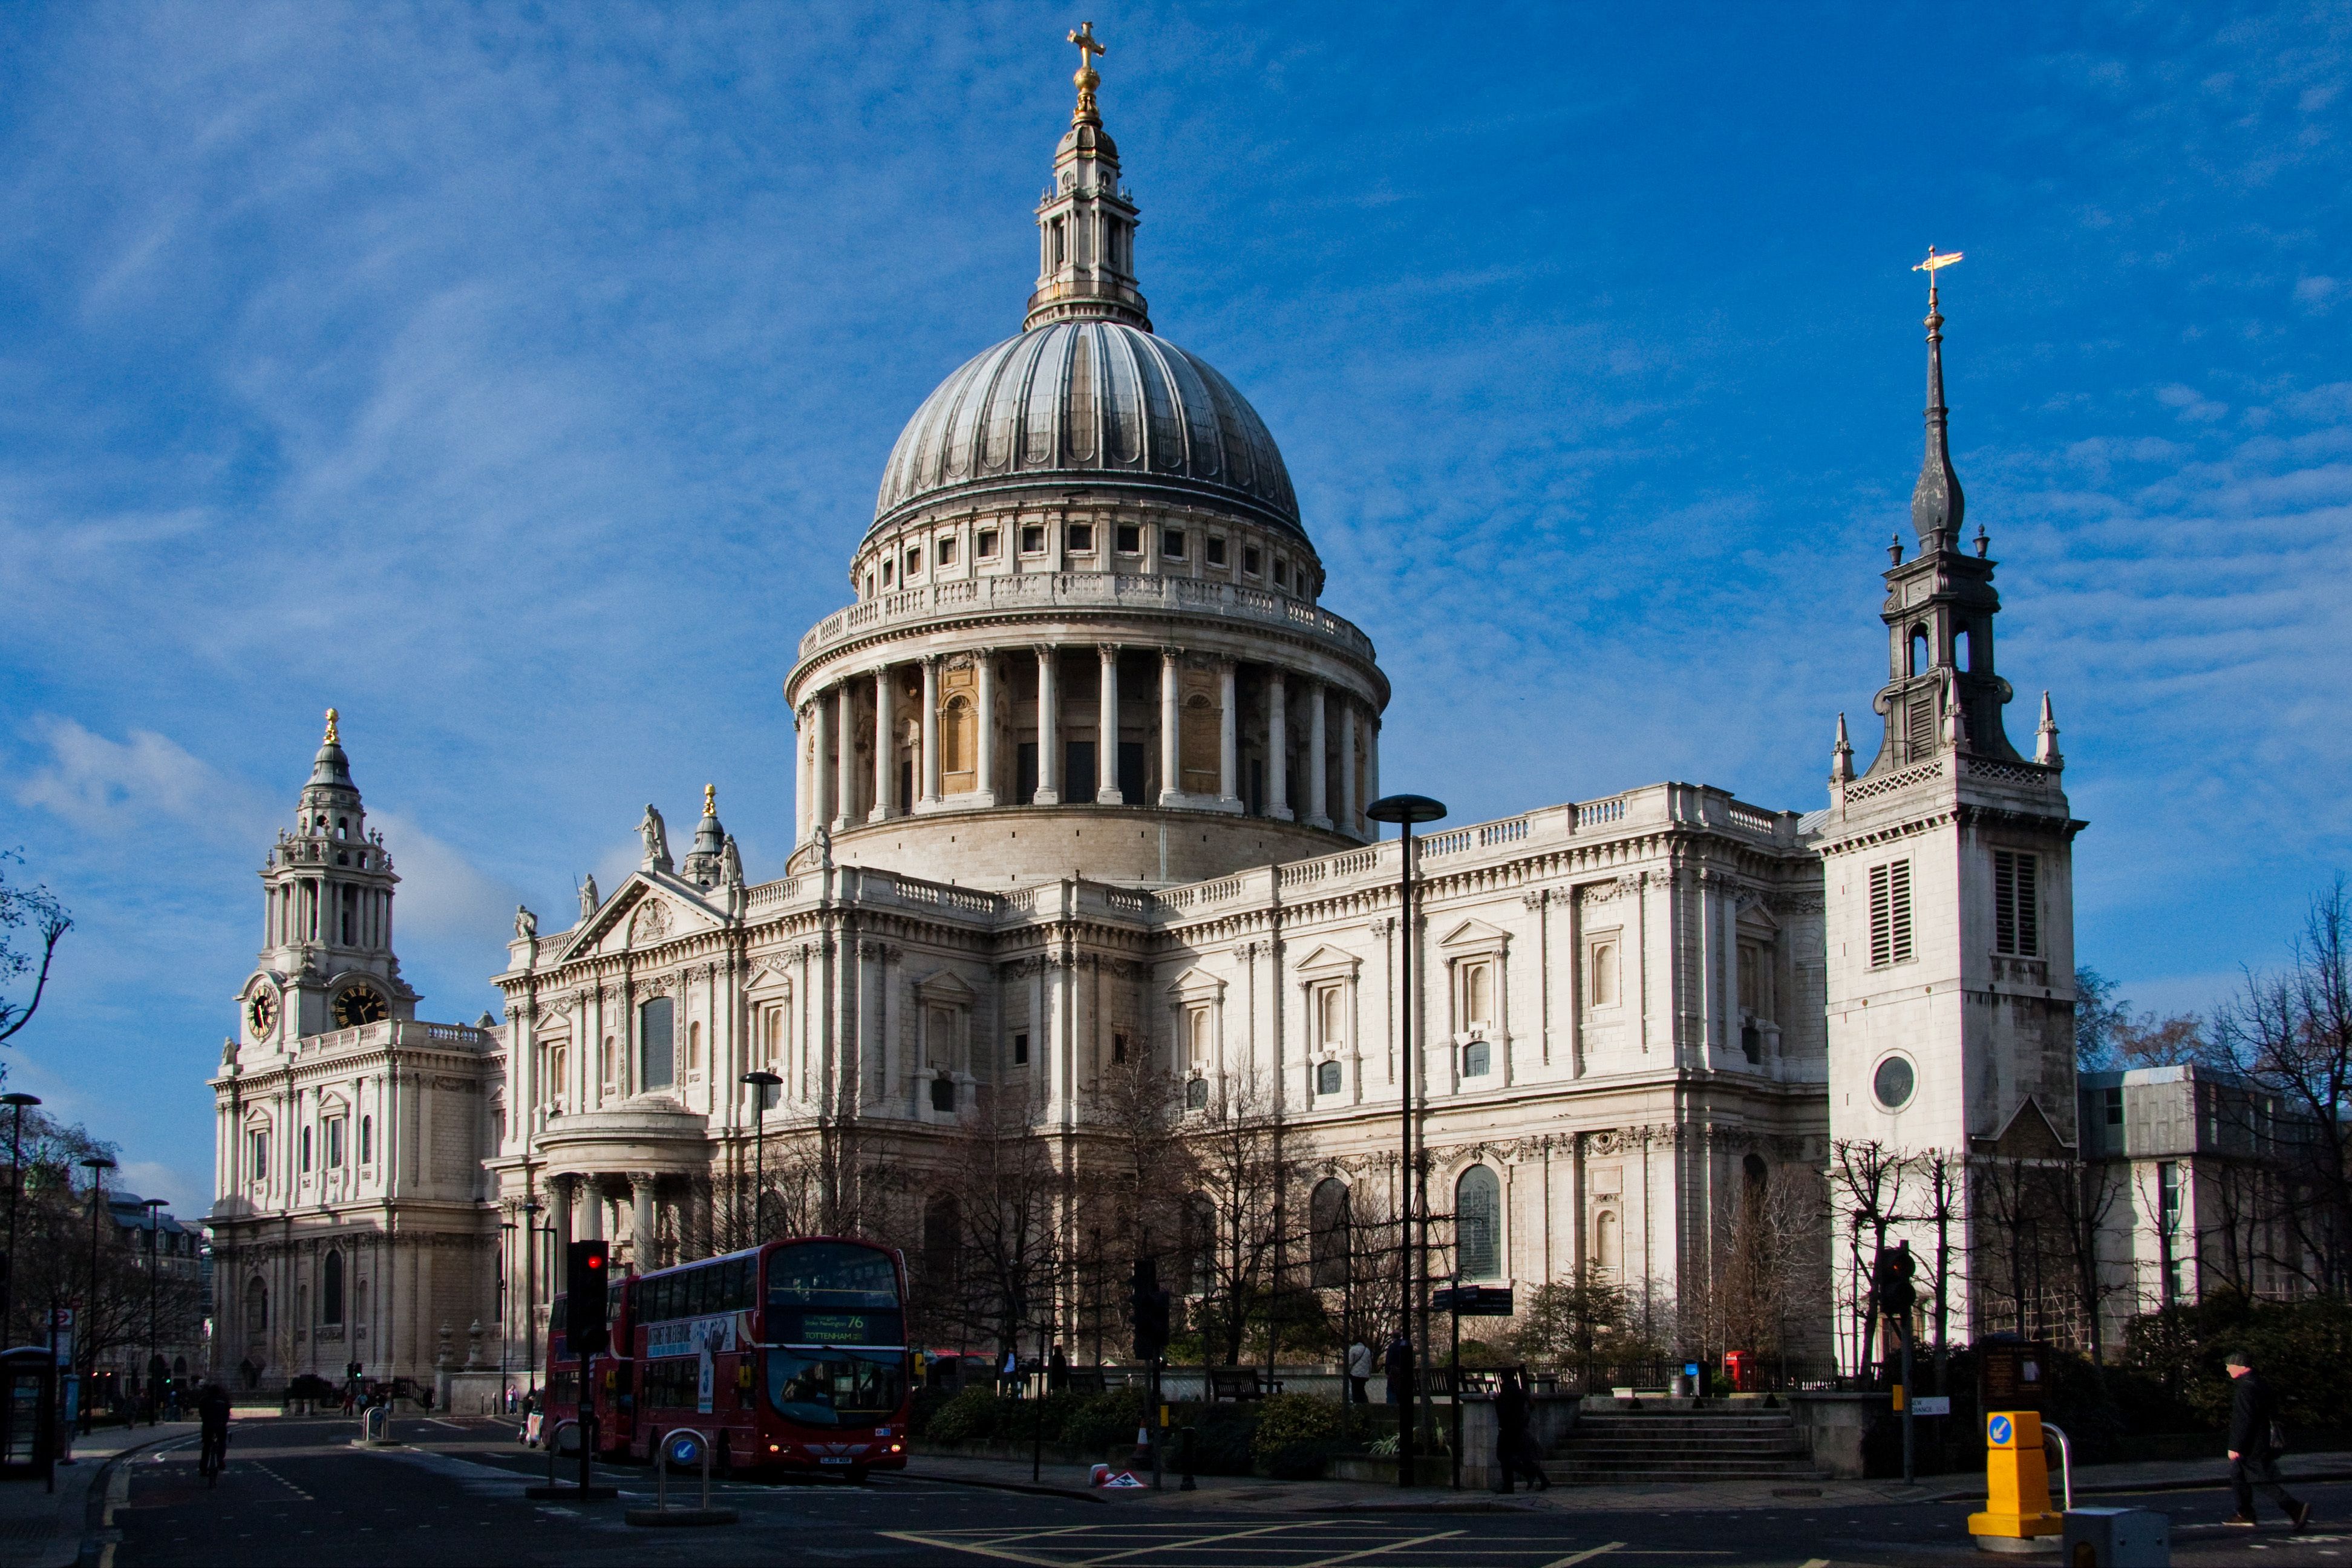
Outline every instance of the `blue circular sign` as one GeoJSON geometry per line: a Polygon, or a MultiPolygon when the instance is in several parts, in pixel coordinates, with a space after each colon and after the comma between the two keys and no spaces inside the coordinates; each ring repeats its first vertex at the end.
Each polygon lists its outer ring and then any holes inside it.
{"type": "Polygon", "coordinates": [[[701,1450],[701,1438],[692,1435],[680,1435],[671,1444],[669,1453],[671,1462],[677,1465],[688,1465],[698,1461],[701,1450]]]}
{"type": "Polygon", "coordinates": [[[1989,1425],[1989,1436],[1993,1446],[2008,1446],[2013,1439],[2014,1433],[2011,1421],[2005,1415],[1997,1415],[1990,1417],[1989,1425]]]}

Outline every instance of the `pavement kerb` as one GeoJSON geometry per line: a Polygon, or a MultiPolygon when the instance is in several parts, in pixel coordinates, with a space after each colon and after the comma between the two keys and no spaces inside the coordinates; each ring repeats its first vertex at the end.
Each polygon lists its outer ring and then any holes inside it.
{"type": "Polygon", "coordinates": [[[919,1473],[894,1472],[869,1473],[868,1482],[895,1483],[901,1480],[922,1480],[1024,1494],[1079,1500],[1099,1504],[1108,1504],[1109,1499],[1099,1491],[1056,1487],[1044,1484],[952,1475],[927,1471],[919,1473]]]}
{"type": "Polygon", "coordinates": [[[179,1424],[179,1430],[165,1432],[160,1430],[106,1457],[90,1475],[84,1504],[84,1517],[80,1545],[74,1561],[78,1568],[95,1568],[109,1556],[106,1550],[117,1534],[107,1522],[110,1483],[121,1462],[159,1446],[181,1440],[191,1435],[187,1424],[179,1424]]]}
{"type": "MultiPolygon", "coordinates": [[[[2226,1489],[2231,1483],[2227,1476],[2202,1478],[2152,1479],[2136,1483],[2117,1482],[2074,1488],[2075,1497],[2118,1496],[2148,1493],[2226,1489]]],[[[2352,1468],[2299,1472],[2283,1479],[2291,1483],[2328,1483],[2352,1480],[2352,1468]]],[[[1927,1500],[1941,1503],[1982,1502],[1985,1494],[1982,1486],[1971,1489],[1941,1493],[1927,1500]]]]}

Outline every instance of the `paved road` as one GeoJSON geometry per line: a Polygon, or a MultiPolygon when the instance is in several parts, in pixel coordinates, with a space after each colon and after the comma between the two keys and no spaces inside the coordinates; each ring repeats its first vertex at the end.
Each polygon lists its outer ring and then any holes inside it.
{"type": "MultiPolygon", "coordinates": [[[[646,1531],[621,1522],[622,1506],[651,1502],[649,1471],[610,1471],[625,1498],[583,1509],[526,1500],[522,1488],[544,1476],[544,1460],[502,1441],[504,1425],[404,1422],[407,1449],[364,1451],[351,1447],[352,1422],[286,1421],[242,1426],[218,1488],[205,1487],[187,1445],[128,1462],[128,1499],[114,1510],[114,1568],[237,1563],[241,1567],[456,1568],[497,1564],[852,1563],[961,1565],[1012,1562],[1070,1568],[1115,1561],[1124,1568],[1322,1568],[1345,1563],[1383,1568],[1553,1568],[1687,1563],[1734,1568],[1840,1568],[1982,1564],[1965,1538],[1964,1507],[1927,1502],[1809,1510],[1803,1505],[1729,1512],[1373,1512],[1282,1515],[1162,1509],[1146,1495],[1109,1501],[1019,1494],[935,1481],[884,1478],[869,1487],[722,1485],[723,1501],[742,1512],[741,1524],[712,1530],[646,1531]]],[[[2253,1537],[2217,1526],[2226,1498],[2211,1490],[2135,1499],[2174,1516],[2176,1563],[2352,1564],[2352,1531],[2322,1528],[2297,1539],[2275,1526],[2253,1537]]],[[[2352,1522],[2352,1486],[2311,1488],[2326,1517],[2352,1522]]]]}

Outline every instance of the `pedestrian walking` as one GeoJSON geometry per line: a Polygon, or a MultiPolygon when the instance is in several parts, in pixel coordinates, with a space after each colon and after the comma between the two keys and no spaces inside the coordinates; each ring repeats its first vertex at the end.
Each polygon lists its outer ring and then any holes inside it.
{"type": "Polygon", "coordinates": [[[1387,1403],[1393,1405],[1408,1402],[1412,1396],[1412,1354],[1411,1344],[1401,1331],[1391,1340],[1386,1348],[1383,1367],[1387,1381],[1386,1392],[1387,1403]]]}
{"type": "Polygon", "coordinates": [[[1370,1346],[1359,1338],[1347,1352],[1347,1375],[1349,1403],[1360,1406],[1368,1403],[1368,1384],[1374,1368],[1374,1355],[1370,1346]]]}
{"type": "Polygon", "coordinates": [[[1495,1490],[1507,1494],[1512,1491],[1514,1478],[1524,1479],[1532,1489],[1548,1490],[1550,1483],[1543,1469],[1530,1429],[1531,1405],[1521,1373],[1517,1369],[1507,1369],[1500,1376],[1495,1407],[1497,1424],[1496,1452],[1498,1477],[1495,1490]]]}
{"type": "Polygon", "coordinates": [[[201,1427],[200,1471],[209,1482],[216,1483],[217,1477],[225,1463],[231,1412],[230,1399],[226,1387],[216,1380],[206,1382],[198,1397],[197,1411],[201,1427]]]}
{"type": "Polygon", "coordinates": [[[2255,1527],[2254,1493],[2257,1486],[2267,1492],[2298,1533],[2305,1529],[2311,1517],[2310,1506],[2291,1497],[2281,1481],[2277,1462],[2284,1445],[2273,1394],[2252,1367],[2247,1352],[2233,1350],[2225,1356],[2225,1369],[2234,1383],[2228,1449],[2236,1510],[2226,1525],[2250,1529],[2255,1527]]]}
{"type": "Polygon", "coordinates": [[[1067,1391],[1069,1380],[1069,1364],[1063,1346],[1057,1342],[1052,1346],[1047,1369],[1047,1393],[1058,1394],[1067,1391]]]}

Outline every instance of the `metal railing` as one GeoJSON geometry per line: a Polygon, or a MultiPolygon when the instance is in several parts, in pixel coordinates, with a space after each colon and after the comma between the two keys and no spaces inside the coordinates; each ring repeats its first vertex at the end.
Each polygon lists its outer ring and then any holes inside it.
{"type": "Polygon", "coordinates": [[[700,1510],[707,1511],[711,1508],[712,1466],[712,1445],[706,1436],[695,1428],[677,1428],[665,1435],[656,1451],[656,1510],[666,1511],[668,1507],[667,1500],[667,1484],[671,1465],[677,1458],[677,1449],[672,1447],[682,1437],[688,1440],[700,1461],[700,1510]]]}

